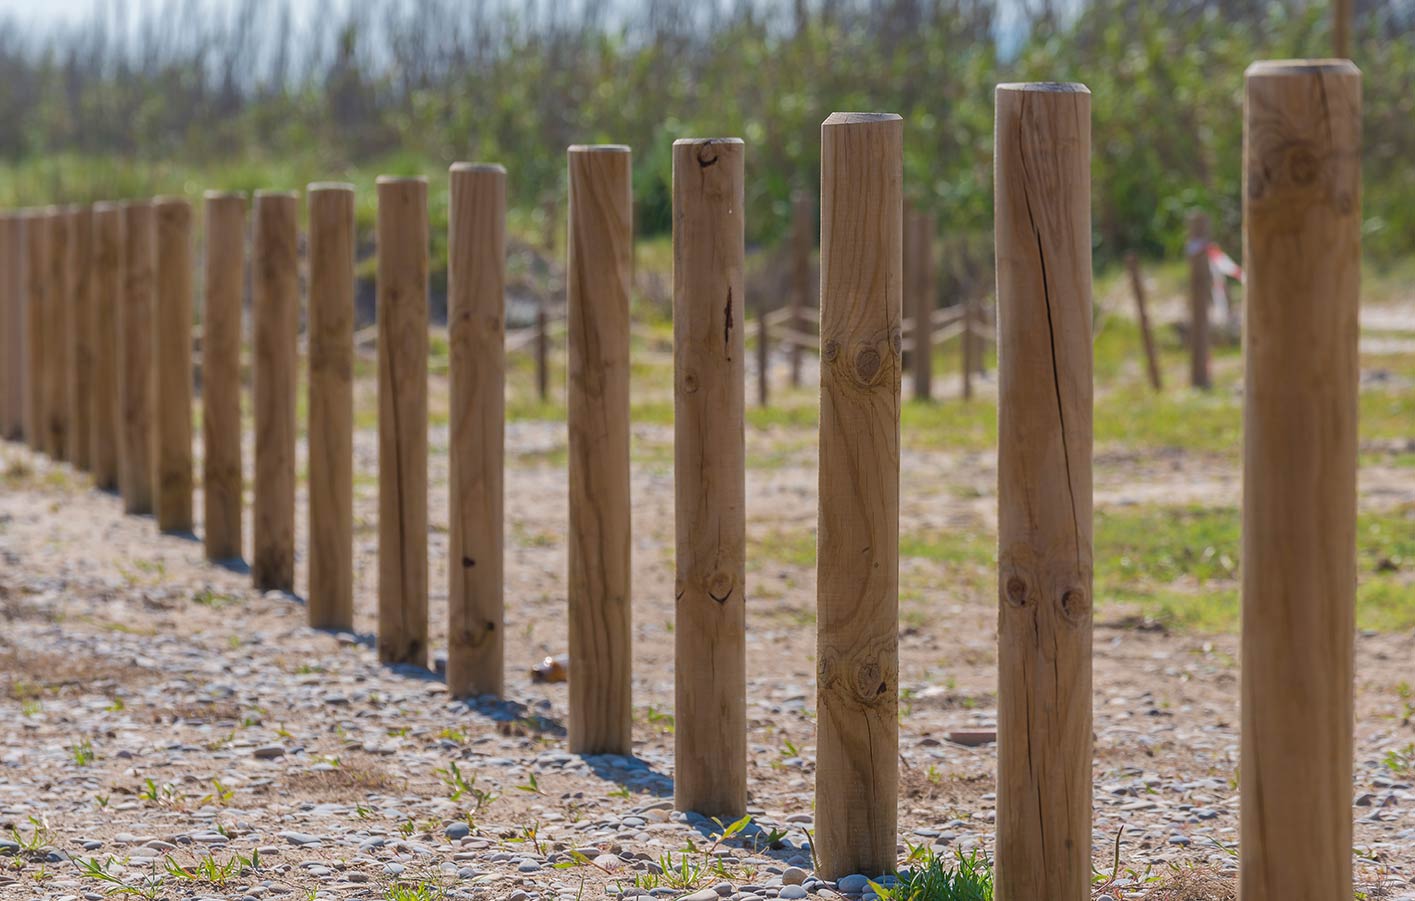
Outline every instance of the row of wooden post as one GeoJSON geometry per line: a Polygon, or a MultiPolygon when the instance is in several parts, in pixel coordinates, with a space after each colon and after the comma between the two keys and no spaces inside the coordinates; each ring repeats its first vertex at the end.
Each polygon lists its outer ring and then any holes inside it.
{"type": "MultiPolygon", "coordinates": [[[[1359,182],[1359,73],[1347,62],[1258,63],[1247,73],[1244,204],[1248,275],[1244,466],[1241,892],[1246,901],[1350,897],[1359,182]]],[[[996,89],[996,232],[999,342],[997,897],[1003,901],[1079,901],[1090,896],[1092,821],[1092,400],[1089,92],[1079,84],[1005,84],[996,89]]],[[[818,725],[814,848],[822,876],[887,872],[896,867],[903,120],[890,114],[835,113],[821,127],[821,374],[817,604],[818,725]]],[[[741,814],[747,803],[743,223],[744,145],[735,139],[683,140],[673,145],[676,519],[676,805],[723,816],[741,814]]],[[[569,148],[568,322],[570,749],[580,753],[631,752],[629,317],[633,231],[628,147],[569,148]]],[[[31,216],[25,242],[3,235],[12,303],[15,248],[29,248],[31,338],[27,435],[57,457],[77,453],[55,355],[73,355],[63,317],[118,307],[119,480],[130,510],[151,506],[142,483],[153,472],[167,527],[186,528],[190,481],[181,469],[185,388],[158,384],[155,404],[139,383],[189,380],[187,280],[190,217],[181,201],[154,203],[98,209],[89,305],[65,305],[72,212],[31,216]],[[155,467],[144,450],[147,416],[157,415],[155,467]]],[[[452,491],[449,685],[457,696],[501,690],[504,173],[498,166],[457,166],[451,185],[452,491]]],[[[426,663],[427,195],[421,178],[378,181],[380,657],[426,663]]],[[[310,188],[311,542],[311,616],[318,624],[349,625],[352,198],[346,185],[310,188]]],[[[292,584],[296,272],[294,195],[258,193],[255,231],[256,583],[287,588],[292,584]]],[[[239,470],[237,338],[242,200],[210,194],[203,383],[208,446],[207,495],[239,470]]],[[[227,484],[207,531],[220,530],[214,556],[238,549],[239,486],[227,484]]],[[[93,380],[113,381],[106,353],[97,352],[93,380]]]]}

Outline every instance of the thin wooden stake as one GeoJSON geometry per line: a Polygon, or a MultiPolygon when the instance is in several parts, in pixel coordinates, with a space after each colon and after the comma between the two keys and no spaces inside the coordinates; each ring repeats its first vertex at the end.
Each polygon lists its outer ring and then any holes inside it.
{"type": "Polygon", "coordinates": [[[0,362],[0,380],[3,384],[3,396],[0,400],[4,415],[0,427],[0,436],[13,440],[22,439],[24,431],[25,352],[25,308],[23,286],[23,220],[19,214],[7,211],[0,218],[0,334],[4,335],[0,349],[4,357],[0,362]]]}
{"type": "Polygon", "coordinates": [[[244,194],[209,192],[204,196],[205,240],[204,307],[202,345],[203,502],[204,546],[207,558],[216,561],[242,558],[243,494],[241,388],[242,319],[245,272],[247,200],[244,194]]]}
{"type": "Polygon", "coordinates": [[[353,478],[355,231],[353,186],[345,184],[315,183],[307,188],[309,224],[308,349],[309,356],[308,409],[308,623],[313,628],[352,630],[354,623],[353,580],[353,478]]]}
{"type": "Polygon", "coordinates": [[[102,490],[116,490],[119,484],[120,396],[119,392],[120,314],[124,296],[123,257],[123,215],[121,206],[113,203],[98,203],[93,206],[93,279],[92,316],[93,346],[90,454],[95,485],[102,490]]]}
{"type": "Polygon", "coordinates": [[[1211,387],[1209,353],[1210,332],[1209,311],[1212,299],[1213,277],[1207,251],[1209,240],[1209,219],[1206,214],[1196,211],[1189,216],[1189,234],[1186,250],[1190,264],[1190,332],[1189,336],[1191,365],[1190,370],[1191,387],[1207,391],[1211,387]]]}
{"type": "Polygon", "coordinates": [[[739,139],[677,140],[673,146],[675,405],[676,586],[675,637],[675,807],[725,819],[744,816],[747,803],[745,492],[744,187],[745,147],[739,139]]]}
{"type": "Polygon", "coordinates": [[[569,188],[568,307],[569,536],[568,577],[570,673],[569,740],[571,753],[630,753],[632,725],[631,692],[631,576],[629,426],[629,303],[633,256],[631,153],[622,145],[571,146],[568,151],[569,188]]]}
{"type": "MultiPolygon", "coordinates": [[[[790,301],[791,316],[788,327],[791,332],[805,332],[805,309],[811,304],[811,252],[814,241],[815,213],[815,201],[808,191],[798,190],[793,195],[792,211],[791,258],[792,275],[790,301]]],[[[789,343],[790,352],[790,383],[793,388],[800,388],[803,347],[800,341],[793,341],[789,343]]]]}
{"type": "Polygon", "coordinates": [[[1332,27],[1334,56],[1338,59],[1351,59],[1352,53],[1353,9],[1355,0],[1332,0],[1332,27]]]}
{"type": "Polygon", "coordinates": [[[377,642],[380,661],[426,666],[428,657],[427,444],[428,408],[427,369],[428,347],[428,260],[429,232],[426,179],[381,177],[377,181],[377,297],[379,396],[379,627],[377,642]]]}
{"type": "Polygon", "coordinates": [[[296,388],[298,312],[297,197],[293,192],[259,191],[255,195],[252,314],[255,457],[254,470],[252,580],[258,590],[294,591],[296,456],[296,388]]]}
{"type": "Polygon", "coordinates": [[[902,118],[892,114],[834,113],[821,128],[821,353],[819,495],[817,567],[818,741],[816,787],[816,847],[821,875],[831,880],[853,873],[873,875],[894,871],[896,861],[898,761],[898,576],[902,281],[902,118]]]}
{"type": "Polygon", "coordinates": [[[1092,482],[1092,359],[1090,205],[1090,93],[1083,85],[1045,83],[1000,85],[996,92],[995,220],[999,325],[999,530],[998,743],[996,887],[998,901],[1079,901],[1090,898],[1092,775],[1091,712],[1092,482]]]}
{"type": "Polygon", "coordinates": [[[975,344],[973,332],[974,302],[972,298],[964,298],[962,302],[962,328],[960,333],[961,383],[962,399],[971,400],[974,394],[972,380],[976,367],[974,362],[975,344]]]}
{"type": "Polygon", "coordinates": [[[1359,364],[1358,319],[1361,248],[1361,73],[1348,61],[1257,62],[1246,71],[1243,210],[1246,283],[1242,580],[1242,724],[1239,895],[1246,901],[1320,901],[1353,897],[1352,814],[1359,364]]]}
{"type": "Polygon", "coordinates": [[[125,512],[132,514],[150,514],[153,510],[153,485],[154,463],[152,433],[154,374],[152,361],[155,296],[155,232],[153,208],[149,201],[136,201],[123,204],[124,258],[124,294],[119,320],[121,339],[119,346],[119,474],[125,512]]]}
{"type": "Polygon", "coordinates": [[[757,317],[757,371],[758,403],[760,407],[765,408],[769,406],[770,392],[770,329],[765,304],[761,302],[758,306],[757,317]]]}
{"type": "Polygon", "coordinates": [[[913,341],[912,369],[914,398],[926,402],[932,401],[933,317],[936,301],[936,274],[934,258],[935,219],[932,213],[920,210],[910,217],[916,263],[912,313],[913,321],[912,337],[913,341]]]}
{"type": "Polygon", "coordinates": [[[450,171],[449,316],[451,420],[449,456],[450,478],[448,589],[449,621],[447,684],[452,698],[502,694],[504,689],[503,491],[505,395],[505,247],[506,171],[499,165],[458,163],[450,171]]]}
{"type": "Polygon", "coordinates": [[[42,210],[25,210],[23,230],[24,248],[25,336],[26,348],[24,429],[28,447],[37,452],[42,452],[45,446],[46,398],[45,374],[46,370],[44,329],[45,321],[48,245],[47,221],[42,210]]]}
{"type": "Polygon", "coordinates": [[[70,269],[71,291],[69,317],[73,338],[71,350],[73,355],[69,372],[70,426],[73,462],[76,468],[85,471],[92,470],[92,411],[94,399],[93,364],[95,338],[93,316],[93,217],[91,205],[80,205],[72,208],[70,213],[71,247],[70,269]]]}
{"type": "Polygon", "coordinates": [[[156,479],[155,512],[158,528],[165,532],[189,532],[193,529],[192,327],[193,323],[192,212],[189,202],[182,198],[159,198],[154,201],[156,228],[157,289],[154,322],[154,366],[156,381],[156,479]]]}
{"type": "Polygon", "coordinates": [[[549,393],[549,352],[548,317],[545,300],[541,300],[537,305],[536,312],[535,356],[537,395],[542,405],[548,401],[549,393]]]}
{"type": "Polygon", "coordinates": [[[71,430],[72,407],[70,396],[74,342],[72,311],[71,215],[68,207],[50,207],[47,214],[47,227],[49,235],[45,289],[45,410],[46,414],[44,451],[55,461],[68,461],[72,459],[71,430]]]}
{"type": "Polygon", "coordinates": [[[1133,290],[1150,383],[1155,391],[1162,391],[1162,379],[1160,365],[1148,315],[1143,277],[1138,257],[1133,253],[1126,253],[1125,262],[1133,290]]]}

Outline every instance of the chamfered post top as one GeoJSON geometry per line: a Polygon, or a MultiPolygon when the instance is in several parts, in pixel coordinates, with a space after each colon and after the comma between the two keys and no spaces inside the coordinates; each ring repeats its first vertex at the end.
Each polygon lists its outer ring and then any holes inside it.
{"type": "Polygon", "coordinates": [[[626,154],[630,153],[631,149],[628,145],[618,144],[606,144],[588,145],[578,144],[567,147],[567,154],[591,154],[602,153],[617,154],[621,153],[626,154]]]}
{"type": "Polygon", "coordinates": [[[715,137],[711,138],[680,138],[675,140],[673,147],[695,145],[699,146],[714,145],[744,145],[744,140],[734,137],[715,137]]]}
{"type": "Polygon", "coordinates": [[[212,189],[203,192],[203,199],[209,201],[230,201],[239,200],[243,202],[247,199],[247,192],[212,189]]]}
{"type": "Polygon", "coordinates": [[[281,199],[296,200],[298,197],[297,192],[290,190],[266,189],[260,189],[255,192],[254,196],[256,200],[273,199],[281,199]]]}
{"type": "Polygon", "coordinates": [[[449,173],[478,173],[502,175],[506,174],[505,166],[495,163],[473,162],[454,162],[449,168],[449,173]]]}
{"type": "Polygon", "coordinates": [[[1029,93],[1058,94],[1063,93],[1090,94],[1089,88],[1082,83],[1066,82],[1019,82],[1015,83],[999,83],[994,91],[998,94],[1007,93],[1029,93]]]}
{"type": "Polygon", "coordinates": [[[341,182],[323,181],[325,182],[314,182],[307,185],[306,190],[307,194],[326,192],[354,193],[355,189],[353,185],[349,183],[341,182]]]}
{"type": "Polygon", "coordinates": [[[902,118],[899,114],[879,112],[833,112],[822,124],[822,128],[838,126],[867,125],[883,123],[902,122],[902,118]]]}
{"type": "Polygon", "coordinates": [[[1319,59],[1262,60],[1253,62],[1245,71],[1245,79],[1319,75],[1328,76],[1360,76],[1360,69],[1349,59],[1319,59]]]}
{"type": "Polygon", "coordinates": [[[376,178],[376,186],[421,185],[426,187],[428,181],[425,176],[403,176],[381,175],[376,178]]]}

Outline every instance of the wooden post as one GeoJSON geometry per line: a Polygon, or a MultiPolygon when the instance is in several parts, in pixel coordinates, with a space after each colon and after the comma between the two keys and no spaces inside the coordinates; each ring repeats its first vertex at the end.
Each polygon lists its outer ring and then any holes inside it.
{"type": "Polygon", "coordinates": [[[72,337],[68,392],[70,403],[70,438],[75,468],[86,471],[92,470],[91,436],[94,395],[93,370],[94,345],[93,298],[93,215],[91,205],[80,205],[71,208],[69,219],[71,238],[70,274],[71,288],[69,315],[72,337]]]}
{"type": "Polygon", "coordinates": [[[446,680],[451,697],[463,698],[486,694],[500,696],[503,692],[503,512],[505,357],[505,300],[504,296],[506,173],[500,165],[458,163],[450,170],[449,315],[451,427],[449,437],[449,630],[446,680]]]}
{"type": "Polygon", "coordinates": [[[315,183],[307,188],[309,224],[308,350],[309,356],[308,399],[308,623],[313,628],[353,630],[353,405],[355,256],[354,187],[346,184],[315,183]]]}
{"type": "Polygon", "coordinates": [[[549,358],[548,315],[546,309],[546,302],[542,300],[537,304],[536,315],[535,356],[537,394],[541,403],[547,403],[549,394],[549,358]]]}
{"type": "Polygon", "coordinates": [[[246,197],[238,193],[207,192],[204,196],[205,241],[204,305],[202,350],[203,500],[204,550],[209,561],[237,560],[242,557],[243,486],[241,396],[242,392],[241,355],[246,243],[246,197]]]}
{"type": "Polygon", "coordinates": [[[756,349],[758,377],[758,405],[763,408],[769,406],[770,380],[770,330],[765,303],[759,303],[757,319],[757,345],[756,349]]]}
{"type": "Polygon", "coordinates": [[[961,373],[962,381],[962,396],[964,400],[970,400],[973,396],[972,376],[976,368],[973,358],[975,350],[974,338],[972,328],[973,321],[974,303],[972,298],[968,297],[961,300],[962,310],[960,340],[961,373]]]}
{"type": "Polygon", "coordinates": [[[47,212],[46,220],[49,237],[47,245],[44,336],[45,344],[45,452],[56,461],[68,461],[72,459],[70,420],[72,413],[70,394],[74,339],[71,318],[72,309],[71,286],[71,215],[67,207],[50,207],[47,212]]]}
{"type": "Polygon", "coordinates": [[[570,146],[569,150],[568,332],[569,514],[568,578],[570,675],[569,740],[571,753],[631,753],[631,578],[629,420],[629,305],[633,259],[631,153],[625,145],[570,146]]]}
{"type": "Polygon", "coordinates": [[[1092,361],[1090,207],[1090,94],[1081,84],[1001,84],[996,91],[995,235],[999,321],[999,664],[996,883],[998,901],[1079,901],[1090,898],[1091,852],[1092,361]]]}
{"type": "Polygon", "coordinates": [[[153,511],[153,451],[152,444],[153,366],[152,361],[155,296],[155,238],[153,208],[149,201],[134,201],[123,204],[124,258],[124,296],[119,317],[120,342],[119,347],[119,478],[125,513],[148,514],[153,511]]]}
{"type": "Polygon", "coordinates": [[[0,332],[4,337],[0,350],[4,357],[0,361],[0,380],[3,384],[3,396],[0,401],[4,411],[3,421],[0,425],[0,437],[18,441],[24,435],[25,352],[25,309],[22,277],[23,271],[23,220],[18,213],[7,211],[0,219],[0,332]]]}
{"type": "Polygon", "coordinates": [[[1209,219],[1206,214],[1196,211],[1189,216],[1189,235],[1186,250],[1190,264],[1190,328],[1191,386],[1205,391],[1211,387],[1209,355],[1209,308],[1212,300],[1213,278],[1207,251],[1209,240],[1209,219]]]}
{"type": "Polygon", "coordinates": [[[737,138],[677,140],[673,146],[675,406],[676,585],[675,648],[675,807],[734,820],[746,813],[747,797],[745,590],[745,405],[744,182],[745,147],[737,138]]]}
{"type": "Polygon", "coordinates": [[[296,388],[298,312],[297,197],[294,192],[258,191],[255,195],[252,316],[254,364],[253,371],[255,450],[254,476],[252,578],[256,589],[291,592],[294,588],[296,450],[296,388]]]}
{"type": "MultiPolygon", "coordinates": [[[[791,263],[792,269],[790,304],[791,315],[787,331],[800,334],[806,330],[804,312],[810,303],[811,253],[815,223],[814,200],[808,191],[798,190],[793,194],[792,203],[791,263]]],[[[793,388],[800,388],[800,382],[803,347],[794,334],[790,344],[790,383],[793,388]]]]}
{"type": "Polygon", "coordinates": [[[1162,390],[1162,381],[1160,365],[1148,316],[1145,291],[1141,269],[1137,255],[1131,252],[1126,254],[1125,261],[1133,289],[1149,379],[1154,391],[1162,390]]]}
{"type": "Polygon", "coordinates": [[[179,197],[160,197],[154,200],[157,272],[157,284],[154,329],[156,476],[154,509],[158,527],[163,532],[190,533],[193,527],[192,390],[192,327],[193,323],[192,214],[190,203],[179,197]]]}
{"type": "Polygon", "coordinates": [[[94,204],[92,215],[92,286],[91,325],[93,337],[90,457],[95,485],[102,490],[116,490],[119,484],[120,437],[120,313],[124,298],[123,265],[123,213],[120,205],[112,203],[94,204]]]}
{"type": "Polygon", "coordinates": [[[1257,62],[1246,71],[1244,150],[1245,338],[1241,793],[1239,894],[1246,901],[1351,898],[1355,614],[1359,356],[1358,302],[1361,252],[1361,73],[1347,60],[1257,62]]]}
{"type": "Polygon", "coordinates": [[[31,209],[24,212],[24,238],[25,342],[26,346],[25,375],[26,394],[24,430],[28,447],[41,453],[45,447],[45,425],[46,373],[44,328],[46,316],[45,287],[47,283],[48,234],[47,221],[43,211],[31,209]]]}
{"type": "Polygon", "coordinates": [[[821,370],[818,548],[817,552],[818,656],[818,741],[816,787],[816,847],[821,875],[832,880],[855,872],[874,876],[896,869],[898,759],[898,575],[902,281],[902,118],[892,114],[834,113],[823,123],[821,136],[821,370]]]}
{"type": "Polygon", "coordinates": [[[428,393],[427,388],[428,327],[428,246],[427,181],[422,178],[380,177],[377,181],[377,299],[379,392],[379,629],[377,640],[380,661],[426,666],[428,649],[427,462],[428,393]]]}
{"type": "Polygon", "coordinates": [[[916,258],[916,279],[913,300],[913,355],[912,362],[913,386],[915,399],[927,402],[932,400],[933,315],[936,301],[936,275],[934,257],[935,218],[932,213],[920,210],[911,215],[911,229],[914,235],[913,245],[916,258]]]}
{"type": "Polygon", "coordinates": [[[1353,53],[1351,48],[1354,0],[1332,0],[1332,25],[1334,56],[1338,59],[1350,59],[1353,53]]]}

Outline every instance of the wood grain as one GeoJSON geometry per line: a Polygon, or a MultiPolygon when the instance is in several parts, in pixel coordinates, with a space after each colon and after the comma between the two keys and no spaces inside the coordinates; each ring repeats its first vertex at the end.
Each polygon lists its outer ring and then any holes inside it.
{"type": "Polygon", "coordinates": [[[451,697],[462,698],[485,694],[500,696],[504,691],[503,476],[504,467],[506,171],[499,165],[458,163],[450,171],[449,325],[451,410],[448,590],[449,620],[447,683],[451,697]]]}
{"type": "Polygon", "coordinates": [[[203,444],[203,539],[206,558],[216,561],[241,559],[243,546],[242,389],[241,361],[243,302],[245,278],[247,200],[244,194],[209,192],[204,195],[205,253],[201,381],[203,444]]]}
{"type": "Polygon", "coordinates": [[[294,591],[296,452],[296,383],[299,292],[297,246],[298,199],[294,192],[262,191],[255,193],[252,320],[253,330],[254,465],[252,579],[257,590],[294,591]]]}
{"type": "Polygon", "coordinates": [[[377,642],[380,661],[426,666],[428,657],[427,444],[428,408],[427,369],[428,345],[428,243],[427,184],[425,179],[381,177],[377,181],[377,302],[379,389],[379,626],[377,642]]]}
{"type": "Polygon", "coordinates": [[[629,471],[629,309],[633,256],[631,152],[622,144],[569,147],[569,237],[567,283],[568,317],[569,541],[568,556],[569,649],[572,663],[569,678],[569,745],[572,753],[630,753],[632,744],[631,671],[631,529],[629,471]]]}
{"type": "Polygon", "coordinates": [[[71,348],[72,357],[69,372],[70,426],[73,464],[81,471],[92,470],[91,436],[94,395],[93,373],[94,337],[93,306],[93,213],[90,205],[77,205],[70,209],[71,252],[70,269],[71,290],[69,316],[73,338],[71,348]]]}
{"type": "Polygon", "coordinates": [[[896,864],[898,768],[898,611],[899,443],[903,253],[902,159],[903,119],[893,114],[835,113],[821,128],[821,333],[819,497],[817,548],[818,743],[816,785],[816,847],[821,875],[832,880],[851,873],[892,873],[896,864]]]}
{"type": "Polygon", "coordinates": [[[98,203],[93,206],[92,285],[91,317],[93,336],[90,456],[95,485],[102,490],[115,490],[119,483],[119,435],[120,407],[119,382],[120,312],[124,297],[123,268],[123,214],[120,205],[112,203],[98,203]]]}
{"type": "Polygon", "coordinates": [[[1000,85],[996,90],[995,227],[999,338],[998,527],[999,531],[998,742],[996,885],[998,901],[1079,901],[1090,898],[1092,773],[1092,364],[1090,182],[1090,93],[1083,85],[1042,83],[1000,85]]]}
{"type": "Polygon", "coordinates": [[[309,584],[307,594],[308,623],[315,628],[352,630],[353,624],[353,414],[355,232],[354,227],[354,188],[346,184],[319,183],[308,185],[309,257],[308,505],[309,584]]]}
{"type": "Polygon", "coordinates": [[[745,441],[744,143],[736,138],[678,140],[673,144],[674,412],[676,550],[674,791],[676,808],[728,820],[743,816],[747,805],[745,441]]]}
{"type": "Polygon", "coordinates": [[[1345,60],[1254,63],[1247,71],[1244,128],[1244,204],[1245,330],[1241,784],[1239,891],[1244,901],[1321,901],[1352,897],[1353,722],[1359,359],[1358,320],[1361,245],[1361,73],[1345,60]]]}
{"type": "Polygon", "coordinates": [[[3,337],[0,348],[0,409],[4,409],[0,421],[0,437],[15,440],[22,439],[24,430],[25,354],[25,307],[23,283],[23,220],[17,212],[7,211],[0,217],[0,333],[3,337]]]}
{"type": "Polygon", "coordinates": [[[123,496],[125,513],[148,514],[153,511],[153,479],[152,414],[154,379],[152,361],[155,296],[155,234],[153,209],[150,201],[134,201],[123,204],[124,256],[124,296],[119,316],[121,339],[119,347],[120,440],[119,447],[120,490],[123,496]]]}
{"type": "Polygon", "coordinates": [[[24,271],[26,364],[25,381],[26,385],[24,430],[28,446],[37,452],[42,452],[45,446],[45,336],[45,287],[47,283],[48,231],[44,211],[31,209],[25,211],[23,230],[25,262],[24,271]]]}
{"type": "Polygon", "coordinates": [[[47,210],[46,225],[48,232],[45,289],[44,365],[45,379],[45,427],[44,450],[55,461],[70,461],[72,454],[70,422],[72,415],[70,395],[74,339],[71,320],[72,307],[71,288],[71,217],[68,207],[52,207],[47,210]]]}
{"type": "Polygon", "coordinates": [[[192,209],[184,198],[160,197],[154,200],[157,276],[154,336],[156,475],[154,509],[158,527],[162,532],[191,533],[194,524],[193,511],[192,340],[193,310],[192,209]]]}

